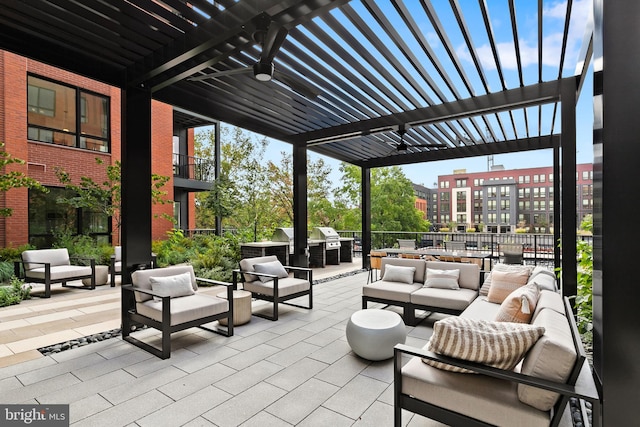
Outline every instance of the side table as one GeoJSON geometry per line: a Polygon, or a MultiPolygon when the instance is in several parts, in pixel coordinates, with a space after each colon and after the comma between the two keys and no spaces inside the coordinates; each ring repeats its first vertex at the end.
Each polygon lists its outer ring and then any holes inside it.
{"type": "Polygon", "coordinates": [[[367,360],[378,361],[391,358],[394,354],[394,346],[399,343],[405,343],[407,334],[405,325],[400,315],[394,312],[380,309],[364,309],[354,312],[348,322],[346,328],[346,336],[348,343],[354,352],[359,356],[367,360]]]}
{"type": "MultiPolygon", "coordinates": [[[[234,327],[240,325],[247,323],[251,320],[252,311],[251,308],[251,292],[240,290],[233,290],[233,319],[234,327]]],[[[224,292],[217,295],[220,298],[226,299],[228,293],[224,292]]],[[[219,323],[222,325],[227,325],[227,319],[218,319],[219,323]]]]}
{"type": "MultiPolygon", "coordinates": [[[[109,267],[105,265],[95,265],[95,285],[98,286],[102,285],[106,285],[108,281],[108,277],[109,267]]],[[[91,279],[87,278],[81,280],[84,286],[91,286],[91,279]]]]}

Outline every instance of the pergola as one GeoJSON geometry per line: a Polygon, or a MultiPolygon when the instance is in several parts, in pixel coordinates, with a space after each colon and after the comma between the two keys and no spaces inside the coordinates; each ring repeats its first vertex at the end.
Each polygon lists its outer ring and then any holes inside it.
{"type": "Polygon", "coordinates": [[[582,15],[581,1],[537,1],[535,20],[521,13],[534,2],[514,1],[348,0],[129,0],[4,0],[0,1],[0,48],[114,85],[122,89],[122,237],[125,278],[137,265],[147,263],[151,244],[151,99],[156,99],[201,116],[223,121],[292,144],[294,167],[295,263],[306,263],[306,158],[309,150],[362,167],[363,252],[370,250],[370,168],[543,149],[554,149],[555,238],[562,244],[562,285],[565,296],[577,293],[576,241],[576,102],[588,72],[593,72],[594,128],[594,365],[603,390],[605,425],[623,425],[631,420],[639,400],[640,370],[636,361],[640,345],[634,314],[638,291],[632,284],[634,261],[632,216],[633,197],[620,196],[619,189],[631,187],[636,170],[640,121],[631,115],[640,100],[638,69],[640,4],[598,0],[582,15]],[[498,38],[496,15],[509,29],[510,39],[498,38]],[[526,44],[523,34],[534,34],[538,45],[526,44]],[[579,49],[572,44],[576,30],[580,35],[579,49]],[[552,19],[561,21],[558,32],[552,19]]]}

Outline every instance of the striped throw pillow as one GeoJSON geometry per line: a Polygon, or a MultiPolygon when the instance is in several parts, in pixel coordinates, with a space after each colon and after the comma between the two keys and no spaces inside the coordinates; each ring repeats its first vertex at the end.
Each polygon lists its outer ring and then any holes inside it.
{"type": "MultiPolygon", "coordinates": [[[[435,322],[433,334],[425,348],[430,351],[450,357],[483,364],[506,370],[513,370],[527,352],[545,332],[544,327],[525,324],[468,319],[459,317],[451,317],[435,322]]],[[[438,362],[423,358],[423,362],[440,369],[456,372],[473,373],[473,371],[438,362]]]]}

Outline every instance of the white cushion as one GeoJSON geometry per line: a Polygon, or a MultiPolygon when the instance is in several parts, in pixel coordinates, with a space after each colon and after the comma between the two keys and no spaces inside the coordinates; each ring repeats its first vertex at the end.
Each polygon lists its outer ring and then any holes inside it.
{"type": "Polygon", "coordinates": [[[456,290],[460,288],[458,282],[460,271],[459,269],[443,270],[426,268],[426,280],[424,286],[429,288],[452,289],[456,290]]]}
{"type": "MultiPolygon", "coordinates": [[[[83,276],[91,276],[92,272],[91,266],[60,265],[58,266],[51,266],[50,271],[50,279],[53,281],[61,281],[65,279],[82,277],[83,276]]],[[[45,280],[45,267],[31,269],[25,272],[26,278],[40,279],[45,280]]]]}
{"type": "MultiPolygon", "coordinates": [[[[276,260],[271,262],[259,263],[254,265],[254,271],[258,273],[262,273],[274,275],[279,278],[284,278],[288,277],[288,272],[280,262],[281,261],[276,260]]],[[[273,277],[261,276],[257,276],[260,281],[264,283],[273,280],[273,277]]]]}
{"type": "MultiPolygon", "coordinates": [[[[171,319],[170,324],[175,325],[225,312],[229,310],[229,304],[227,300],[213,296],[200,293],[182,298],[174,298],[170,300],[171,319]]],[[[160,322],[162,321],[162,302],[151,299],[141,303],[136,303],[136,309],[139,314],[153,319],[160,322]]]]}
{"type": "MultiPolygon", "coordinates": [[[[435,322],[433,333],[425,348],[436,353],[455,358],[484,364],[498,368],[508,370],[513,370],[527,352],[545,332],[545,327],[524,324],[478,320],[452,316],[435,322]]],[[[427,359],[422,359],[425,363],[438,368],[455,372],[473,372],[465,369],[427,359]]]]}
{"type": "Polygon", "coordinates": [[[70,259],[68,251],[66,248],[56,248],[54,249],[45,249],[29,250],[23,251],[21,255],[24,262],[25,269],[28,270],[45,267],[41,263],[48,263],[52,266],[70,265],[70,259]]]}
{"type": "Polygon", "coordinates": [[[536,266],[530,275],[528,283],[535,283],[541,290],[558,291],[556,274],[552,271],[540,266],[536,266]]]}
{"type": "MultiPolygon", "coordinates": [[[[561,314],[550,308],[544,308],[536,316],[533,321],[534,325],[544,326],[546,332],[530,350],[523,361],[520,373],[559,382],[566,382],[573,368],[577,358],[570,327],[565,315],[561,314]]],[[[542,411],[548,411],[554,406],[559,396],[554,392],[518,383],[518,397],[521,402],[528,404],[542,411]]]]}
{"type": "Polygon", "coordinates": [[[535,283],[531,283],[517,289],[507,296],[502,303],[494,321],[503,322],[530,323],[540,294],[540,290],[535,283]]]}
{"type": "Polygon", "coordinates": [[[410,284],[414,284],[414,276],[416,269],[415,267],[402,266],[390,265],[386,265],[382,281],[389,282],[396,282],[410,284]]]}
{"type": "MultiPolygon", "coordinates": [[[[278,280],[278,296],[282,297],[309,290],[311,285],[308,280],[292,277],[288,277],[278,280]]],[[[261,282],[259,279],[252,282],[244,282],[243,289],[247,291],[269,296],[274,296],[274,286],[275,282],[271,280],[267,282],[261,282]]]]}
{"type": "MultiPolygon", "coordinates": [[[[191,277],[190,273],[186,272],[178,275],[156,277],[152,276],[149,279],[153,291],[163,294],[172,298],[181,297],[196,294],[191,283],[191,277]]],[[[156,301],[162,301],[160,297],[153,296],[156,301]]]]}

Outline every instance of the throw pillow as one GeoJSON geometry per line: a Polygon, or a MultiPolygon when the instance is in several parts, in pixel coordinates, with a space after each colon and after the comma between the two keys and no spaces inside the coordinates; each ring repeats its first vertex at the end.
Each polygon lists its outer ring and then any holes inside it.
{"type": "Polygon", "coordinates": [[[492,273],[492,280],[487,299],[490,302],[501,304],[508,295],[516,289],[526,284],[529,276],[528,271],[514,272],[508,272],[496,271],[492,273]]]}
{"type": "Polygon", "coordinates": [[[430,288],[451,289],[459,290],[459,284],[458,282],[460,273],[460,269],[444,270],[426,268],[426,279],[424,287],[430,288]]]}
{"type": "Polygon", "coordinates": [[[505,298],[501,305],[499,310],[494,321],[503,322],[530,323],[533,314],[539,298],[540,292],[538,286],[534,283],[530,283],[515,290],[505,298]]]}
{"type": "MultiPolygon", "coordinates": [[[[195,294],[191,281],[191,274],[187,272],[178,275],[166,276],[148,277],[153,291],[168,295],[172,298],[186,296],[195,294]]],[[[161,302],[162,298],[154,296],[154,300],[161,302]]]]}
{"type": "MultiPolygon", "coordinates": [[[[427,344],[426,349],[446,356],[487,365],[506,370],[513,370],[527,352],[545,332],[545,327],[524,324],[478,320],[452,316],[435,322],[432,336],[427,344]]],[[[474,371],[423,358],[423,362],[440,369],[456,372],[470,373],[474,371]]]]}
{"type": "Polygon", "coordinates": [[[397,282],[409,284],[413,284],[414,282],[415,267],[389,265],[385,265],[385,270],[381,281],[392,282],[397,282]]]}
{"type": "MultiPolygon", "coordinates": [[[[282,264],[278,261],[272,261],[270,262],[262,263],[254,265],[254,271],[258,273],[264,273],[273,275],[279,278],[288,278],[288,273],[282,264]]],[[[258,276],[259,280],[263,283],[273,280],[273,277],[263,276],[258,276]]]]}
{"type": "Polygon", "coordinates": [[[482,296],[487,296],[491,285],[492,277],[492,273],[497,271],[508,272],[525,272],[529,275],[532,271],[530,266],[518,265],[511,265],[500,263],[496,263],[492,268],[490,273],[485,276],[485,280],[478,294],[482,296]]]}

